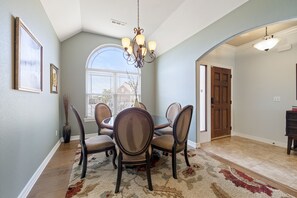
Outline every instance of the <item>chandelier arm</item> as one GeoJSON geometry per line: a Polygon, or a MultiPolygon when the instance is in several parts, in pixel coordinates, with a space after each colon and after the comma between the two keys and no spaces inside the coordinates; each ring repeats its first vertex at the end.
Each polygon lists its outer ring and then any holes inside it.
{"type": "Polygon", "coordinates": [[[124,59],[126,60],[129,65],[134,65],[136,61],[134,57],[133,59],[133,55],[129,55],[129,53],[128,52],[124,52],[123,55],[124,59]]]}
{"type": "Polygon", "coordinates": [[[156,57],[157,56],[153,53],[149,53],[149,55],[150,59],[145,58],[147,57],[146,55],[144,59],[143,59],[145,63],[150,63],[154,62],[154,61],[156,57]]]}

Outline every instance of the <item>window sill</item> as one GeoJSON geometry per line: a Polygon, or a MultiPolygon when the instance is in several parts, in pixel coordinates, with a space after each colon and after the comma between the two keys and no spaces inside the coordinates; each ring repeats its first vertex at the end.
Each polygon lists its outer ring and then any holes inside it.
{"type": "Polygon", "coordinates": [[[91,117],[88,117],[84,118],[84,121],[85,123],[90,122],[95,122],[95,119],[91,117]]]}

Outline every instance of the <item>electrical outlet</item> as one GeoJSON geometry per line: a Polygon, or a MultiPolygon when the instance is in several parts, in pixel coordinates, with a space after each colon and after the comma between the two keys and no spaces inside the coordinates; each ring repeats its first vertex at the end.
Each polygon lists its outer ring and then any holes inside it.
{"type": "Polygon", "coordinates": [[[56,136],[58,136],[58,130],[56,130],[56,136]]]}
{"type": "Polygon", "coordinates": [[[280,96],[274,96],[273,98],[273,102],[280,102],[281,98],[280,100],[280,96]]]}

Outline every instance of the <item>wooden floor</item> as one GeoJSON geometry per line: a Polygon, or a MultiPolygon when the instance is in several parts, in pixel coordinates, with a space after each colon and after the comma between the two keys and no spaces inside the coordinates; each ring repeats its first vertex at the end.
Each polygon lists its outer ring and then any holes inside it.
{"type": "Polygon", "coordinates": [[[50,161],[32,189],[27,198],[61,198],[65,197],[66,192],[68,188],[68,185],[71,171],[74,160],[75,152],[76,152],[79,141],[72,141],[66,144],[62,143],[50,161]]]}
{"type": "MultiPolygon", "coordinates": [[[[291,156],[286,154],[286,149],[263,143],[238,137],[233,137],[229,138],[225,138],[202,144],[201,148],[218,160],[228,164],[281,190],[297,197],[297,152],[295,151],[291,152],[291,156]]],[[[65,197],[75,153],[77,149],[78,141],[73,141],[67,144],[61,144],[59,148],[34,186],[28,196],[30,198],[59,198],[65,197]]]]}

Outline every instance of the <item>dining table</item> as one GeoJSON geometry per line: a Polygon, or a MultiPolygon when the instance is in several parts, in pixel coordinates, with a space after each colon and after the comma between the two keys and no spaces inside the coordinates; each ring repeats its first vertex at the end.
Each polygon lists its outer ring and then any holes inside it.
{"type": "MultiPolygon", "coordinates": [[[[155,115],[151,115],[152,118],[154,123],[154,128],[155,130],[159,129],[164,128],[170,125],[170,122],[166,117],[162,116],[155,115]]],[[[113,129],[113,124],[115,120],[116,116],[111,116],[113,117],[105,118],[100,125],[103,128],[113,129]]]]}

